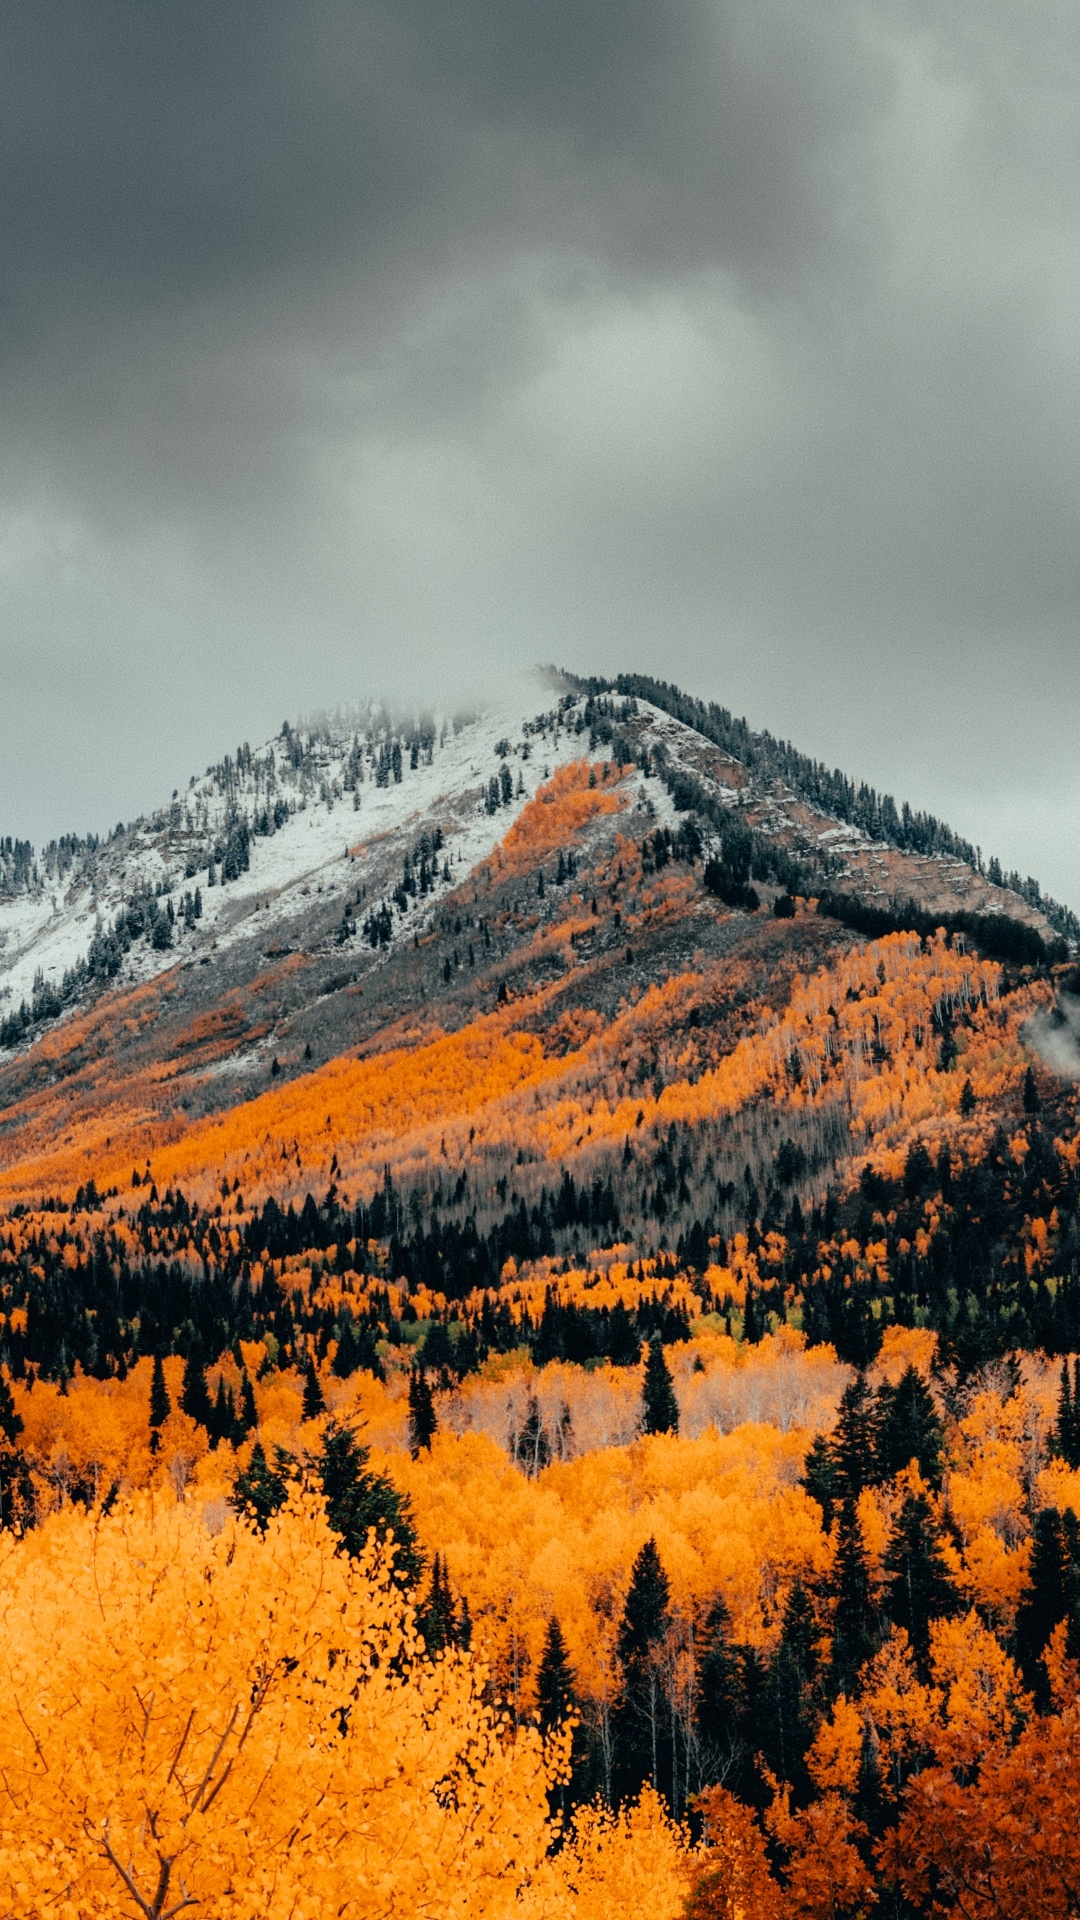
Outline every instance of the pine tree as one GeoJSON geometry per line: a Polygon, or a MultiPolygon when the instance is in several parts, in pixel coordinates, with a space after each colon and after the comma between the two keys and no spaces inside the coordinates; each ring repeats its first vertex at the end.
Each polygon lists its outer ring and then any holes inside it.
{"type": "Polygon", "coordinates": [[[647,1539],[635,1560],[617,1640],[617,1651],[623,1674],[623,1689],[614,1717],[615,1747],[614,1781],[619,1799],[633,1797],[647,1780],[659,1791],[670,1782],[672,1750],[659,1664],[659,1653],[669,1625],[669,1584],[661,1563],[654,1538],[647,1539]]]}
{"type": "Polygon", "coordinates": [[[664,1360],[663,1345],[658,1335],[650,1341],[647,1351],[643,1388],[643,1431],[652,1434],[678,1432],[679,1411],[670,1373],[664,1360]]]}
{"type": "Polygon", "coordinates": [[[885,1605],[892,1622],[906,1630],[924,1677],[929,1651],[929,1628],[932,1620],[955,1613],[959,1599],[941,1552],[940,1533],[927,1497],[920,1493],[908,1493],[893,1526],[884,1557],[884,1567],[887,1577],[885,1605]]]}
{"type": "Polygon", "coordinates": [[[302,1411],[302,1418],[306,1421],[314,1419],[325,1411],[325,1402],[313,1356],[309,1353],[305,1366],[302,1411]]]}
{"type": "Polygon", "coordinates": [[[916,1459],[923,1479],[931,1486],[941,1486],[943,1429],[930,1392],[916,1369],[909,1365],[895,1388],[885,1385],[878,1391],[876,1449],[878,1470],[882,1478],[889,1479],[916,1459]]]}
{"type": "Polygon", "coordinates": [[[962,1118],[970,1118],[976,1110],[977,1100],[970,1077],[964,1080],[959,1102],[959,1110],[962,1118]]]}
{"type": "Polygon", "coordinates": [[[246,1367],[242,1370],[240,1406],[237,1421],[238,1426],[244,1435],[256,1428],[258,1423],[258,1417],[252,1383],[246,1367]]]}
{"type": "Polygon", "coordinates": [[[836,1427],[831,1442],[842,1497],[854,1499],[875,1479],[877,1427],[875,1408],[862,1371],[842,1394],[836,1427]]]}
{"type": "Polygon", "coordinates": [[[576,1707],[575,1682],[564,1638],[557,1617],[552,1615],[548,1622],[540,1665],[537,1674],[537,1699],[539,1723],[542,1731],[546,1733],[556,1729],[576,1707]]]}
{"type": "Polygon", "coordinates": [[[1059,1399],[1053,1439],[1054,1450],[1073,1470],[1080,1465],[1080,1360],[1074,1361],[1073,1378],[1070,1384],[1068,1360],[1062,1362],[1059,1399]]]}
{"type": "Polygon", "coordinates": [[[273,1471],[267,1462],[261,1439],[256,1438],[248,1468],[237,1474],[232,1487],[230,1501],[235,1510],[254,1522],[261,1532],[265,1532],[270,1518],[286,1501],[288,1489],[287,1478],[283,1469],[285,1458],[279,1451],[277,1472],[273,1471]]]}
{"type": "Polygon", "coordinates": [[[160,1429],[171,1415],[172,1407],[164,1376],[162,1359],[159,1353],[154,1359],[151,1384],[149,1416],[150,1436],[150,1451],[155,1454],[160,1448],[160,1429]]]}
{"type": "Polygon", "coordinates": [[[415,1459],[421,1450],[429,1449],[438,1425],[432,1394],[422,1367],[414,1367],[409,1377],[408,1400],[408,1417],[411,1453],[415,1459]]]}
{"type": "Polygon", "coordinates": [[[1039,1112],[1041,1103],[1033,1070],[1030,1064],[1026,1068],[1023,1084],[1022,1095],[1022,1101],[1024,1112],[1031,1117],[1039,1112]]]}
{"type": "Polygon", "coordinates": [[[344,1313],[339,1321],[337,1345],[331,1371],[338,1379],[348,1379],[360,1364],[359,1347],[353,1325],[353,1317],[351,1313],[344,1313]]]}
{"type": "Polygon", "coordinates": [[[413,1590],[423,1572],[423,1562],[408,1501],[387,1477],[368,1469],[369,1450],[360,1444],[351,1429],[331,1419],[324,1428],[320,1450],[312,1462],[313,1471],[327,1504],[327,1522],[341,1538],[344,1550],[353,1558],[361,1552],[372,1529],[381,1543],[395,1542],[393,1567],[395,1583],[413,1590]]]}
{"type": "Polygon", "coordinates": [[[695,1721],[701,1756],[701,1773],[706,1782],[721,1781],[742,1795],[748,1787],[748,1757],[742,1733],[744,1696],[743,1673],[738,1651],[731,1642],[730,1616],[724,1601],[718,1595],[713,1601],[705,1620],[704,1644],[699,1669],[695,1721]]]}
{"type": "Polygon", "coordinates": [[[854,1498],[848,1493],[841,1504],[836,1558],[831,1582],[834,1601],[831,1683],[834,1689],[852,1696],[860,1667],[876,1651],[877,1639],[871,1603],[868,1565],[854,1498]]]}
{"type": "Polygon", "coordinates": [[[418,1628],[429,1654],[434,1655],[458,1643],[458,1627],[456,1610],[445,1565],[440,1555],[436,1552],[433,1562],[430,1586],[427,1594],[417,1609],[416,1619],[418,1628]]]}
{"type": "Polygon", "coordinates": [[[803,1763],[814,1732],[814,1690],[818,1669],[817,1637],[818,1630],[810,1597],[801,1583],[796,1581],[787,1600],[779,1641],[764,1674],[763,1726],[759,1732],[760,1743],[775,1773],[802,1794],[809,1786],[803,1763]]]}
{"type": "Polygon", "coordinates": [[[1069,1508],[1063,1513],[1047,1507],[1037,1515],[1034,1527],[1028,1586],[1017,1610],[1015,1632],[1016,1655],[1027,1686],[1034,1694],[1040,1711],[1049,1711],[1050,1699],[1048,1679],[1041,1657],[1054,1630],[1062,1620],[1069,1620],[1069,1653],[1075,1657],[1080,1649],[1080,1523],[1069,1508]]]}
{"type": "Polygon", "coordinates": [[[14,1446],[24,1427],[24,1422],[16,1410],[10,1386],[4,1374],[0,1372],[0,1433],[9,1446],[14,1446]]]}
{"type": "Polygon", "coordinates": [[[817,1435],[807,1452],[803,1474],[799,1483],[810,1497],[819,1503],[822,1509],[824,1530],[830,1531],[836,1507],[843,1494],[843,1484],[832,1446],[825,1435],[817,1435]]]}
{"type": "Polygon", "coordinates": [[[200,1425],[213,1437],[217,1437],[214,1421],[214,1407],[209,1395],[200,1350],[194,1343],[185,1358],[180,1399],[180,1406],[183,1412],[200,1425]]]}

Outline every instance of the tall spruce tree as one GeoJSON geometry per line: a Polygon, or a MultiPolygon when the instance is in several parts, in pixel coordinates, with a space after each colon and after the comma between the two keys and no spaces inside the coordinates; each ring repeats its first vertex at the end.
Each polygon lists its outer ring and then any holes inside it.
{"type": "Polygon", "coordinates": [[[1063,1619],[1068,1621],[1068,1650],[1074,1657],[1080,1653],[1080,1525],[1070,1508],[1062,1512],[1046,1507],[1035,1518],[1028,1584],[1017,1610],[1015,1630],[1015,1652],[1026,1684],[1035,1696],[1040,1711],[1048,1711],[1051,1703],[1048,1677],[1041,1657],[1053,1632],[1063,1619]]]}
{"type": "Polygon", "coordinates": [[[325,1402],[313,1355],[309,1352],[304,1371],[304,1378],[302,1416],[305,1421],[315,1419],[325,1411],[325,1402]]]}
{"type": "Polygon", "coordinates": [[[672,1740],[663,1687],[660,1654],[669,1624],[670,1589],[653,1537],[645,1542],[635,1561],[617,1639],[617,1651],[622,1670],[622,1691],[614,1717],[615,1753],[613,1780],[618,1800],[633,1798],[647,1781],[659,1792],[669,1789],[671,1780],[672,1740]]]}
{"type": "Polygon", "coordinates": [[[540,1727],[546,1733],[555,1729],[576,1707],[575,1681],[564,1637],[556,1615],[549,1618],[540,1664],[537,1673],[537,1704],[540,1727]]]}
{"type": "Polygon", "coordinates": [[[172,1406],[165,1381],[161,1354],[156,1354],[154,1359],[152,1372],[149,1409],[150,1451],[155,1454],[160,1448],[160,1429],[170,1416],[172,1406]]]}
{"type": "Polygon", "coordinates": [[[706,1615],[702,1653],[699,1665],[695,1720],[702,1783],[722,1782],[745,1799],[750,1792],[749,1752],[745,1738],[745,1672],[739,1649],[732,1643],[730,1614],[721,1596],[715,1596],[706,1615]]]}
{"type": "Polygon", "coordinates": [[[410,1591],[416,1587],[423,1570],[423,1559],[408,1501],[385,1476],[368,1469],[369,1450],[360,1444],[352,1430],[331,1418],[323,1432],[320,1449],[312,1464],[315,1477],[326,1500],[328,1525],[341,1537],[344,1551],[354,1557],[360,1553],[373,1529],[380,1544],[394,1544],[393,1577],[396,1584],[410,1591]]]}
{"type": "Polygon", "coordinates": [[[833,1614],[833,1642],[830,1679],[834,1691],[842,1691],[851,1698],[861,1665],[877,1650],[878,1641],[871,1599],[869,1572],[861,1527],[854,1498],[848,1493],[841,1504],[836,1557],[832,1576],[833,1614]]]}
{"type": "Polygon", "coordinates": [[[882,1479],[891,1478],[915,1459],[924,1480],[931,1486],[941,1486],[943,1429],[930,1392],[916,1369],[909,1365],[896,1386],[883,1385],[877,1394],[876,1466],[882,1479]]]}
{"type": "Polygon", "coordinates": [[[1073,1469],[1080,1467],[1080,1359],[1074,1360],[1071,1382],[1068,1359],[1062,1361],[1058,1406],[1053,1438],[1054,1451],[1073,1469]]]}
{"type": "Polygon", "coordinates": [[[876,1477],[877,1414],[864,1374],[861,1370],[843,1393],[831,1444],[843,1499],[855,1499],[876,1477]]]}
{"type": "Polygon", "coordinates": [[[803,1761],[813,1738],[819,1661],[817,1649],[818,1627],[811,1599],[801,1582],[796,1581],[786,1604],[779,1641],[765,1670],[760,1735],[760,1743],[775,1774],[793,1787],[798,1797],[806,1795],[810,1784],[803,1761]]]}
{"type": "Polygon", "coordinates": [[[261,1532],[265,1532],[271,1516],[284,1505],[288,1492],[288,1481],[283,1467],[286,1459],[279,1450],[277,1471],[270,1468],[261,1440],[257,1436],[248,1467],[237,1474],[232,1486],[230,1504],[255,1524],[261,1532]]]}
{"type": "Polygon", "coordinates": [[[458,1617],[450,1586],[445,1564],[440,1554],[436,1553],[433,1560],[429,1590],[418,1607],[416,1615],[417,1626],[429,1654],[434,1656],[448,1647],[459,1644],[458,1617]]]}
{"type": "Polygon", "coordinates": [[[648,1345],[643,1387],[643,1431],[650,1434],[678,1433],[679,1411],[671,1376],[664,1358],[662,1340],[656,1335],[648,1345]]]}
{"type": "Polygon", "coordinates": [[[823,1525],[827,1532],[831,1529],[836,1507],[843,1494],[843,1483],[830,1439],[823,1435],[817,1435],[808,1450],[803,1473],[799,1483],[811,1498],[817,1501],[822,1509],[823,1525]]]}
{"type": "Polygon", "coordinates": [[[421,1450],[429,1449],[438,1425],[432,1393],[422,1366],[414,1366],[410,1374],[408,1392],[408,1419],[411,1455],[415,1459],[421,1450]]]}
{"type": "Polygon", "coordinates": [[[893,1623],[907,1630],[922,1676],[926,1677],[929,1652],[929,1631],[931,1620],[955,1613],[960,1600],[942,1554],[940,1531],[926,1495],[910,1491],[905,1498],[893,1526],[883,1559],[886,1576],[885,1607],[893,1623]]]}
{"type": "Polygon", "coordinates": [[[197,1343],[193,1342],[185,1358],[180,1398],[180,1409],[212,1436],[215,1437],[214,1408],[207,1386],[201,1349],[197,1343]]]}

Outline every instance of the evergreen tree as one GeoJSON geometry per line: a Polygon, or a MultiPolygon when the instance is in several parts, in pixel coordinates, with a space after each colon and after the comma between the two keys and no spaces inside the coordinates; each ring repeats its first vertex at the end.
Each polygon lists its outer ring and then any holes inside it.
{"type": "Polygon", "coordinates": [[[647,1433],[678,1433],[679,1411],[670,1373],[664,1359],[662,1339],[657,1335],[648,1344],[643,1387],[643,1430],[647,1433]]]}
{"type": "Polygon", "coordinates": [[[237,1422],[238,1427],[244,1435],[256,1428],[258,1423],[258,1418],[252,1383],[246,1367],[242,1371],[240,1404],[237,1422]]]}
{"type": "Polygon", "coordinates": [[[897,1516],[884,1555],[884,1568],[887,1575],[885,1608],[893,1622],[907,1631],[921,1671],[925,1677],[929,1652],[930,1620],[955,1613],[959,1599],[942,1555],[939,1529],[925,1494],[908,1493],[897,1516]]]}
{"type": "Polygon", "coordinates": [[[316,1418],[325,1411],[325,1401],[316,1369],[313,1355],[308,1353],[304,1374],[302,1417],[306,1421],[316,1418]]]}
{"type": "Polygon", "coordinates": [[[287,1458],[278,1450],[278,1471],[272,1470],[267,1461],[261,1440],[257,1436],[248,1467],[236,1475],[231,1491],[230,1503],[236,1511],[255,1523],[261,1532],[265,1532],[270,1518],[286,1501],[288,1485],[284,1469],[287,1458]]]}
{"type": "Polygon", "coordinates": [[[16,1410],[13,1397],[9,1383],[4,1374],[0,1372],[0,1433],[9,1446],[14,1446],[24,1427],[24,1422],[16,1410]]]}
{"type": "Polygon", "coordinates": [[[811,1498],[818,1502],[822,1509],[824,1527],[827,1532],[831,1528],[836,1507],[843,1494],[843,1484],[831,1443],[824,1435],[817,1435],[807,1452],[803,1474],[799,1483],[811,1498]]]}
{"type": "Polygon", "coordinates": [[[180,1399],[181,1410],[216,1439],[217,1435],[214,1423],[214,1409],[207,1386],[201,1352],[194,1342],[185,1358],[180,1399]]]}
{"type": "Polygon", "coordinates": [[[818,1672],[817,1625],[811,1600],[803,1585],[797,1581],[791,1590],[785,1610],[780,1638],[764,1677],[763,1723],[759,1741],[774,1772],[802,1795],[810,1785],[805,1773],[804,1758],[814,1734],[814,1691],[818,1672]]]}
{"type": "Polygon", "coordinates": [[[154,1359],[151,1384],[149,1415],[150,1437],[150,1451],[155,1454],[160,1448],[160,1430],[170,1415],[172,1408],[164,1376],[162,1359],[159,1353],[154,1359]]]}
{"type": "Polygon", "coordinates": [[[427,1594],[417,1609],[417,1626],[429,1654],[434,1655],[453,1645],[459,1644],[457,1614],[450,1587],[445,1564],[437,1552],[433,1561],[430,1586],[427,1594]]]}
{"type": "Polygon", "coordinates": [[[359,1347],[353,1324],[353,1317],[351,1313],[344,1313],[339,1320],[337,1345],[331,1371],[338,1379],[347,1379],[360,1366],[359,1347]]]}
{"type": "Polygon", "coordinates": [[[1030,1064],[1026,1068],[1023,1084],[1022,1101],[1024,1110],[1027,1115],[1032,1116],[1039,1112],[1041,1103],[1033,1070],[1030,1064]]]}
{"type": "Polygon", "coordinates": [[[1073,1470],[1080,1465],[1080,1359],[1073,1362],[1073,1378],[1070,1384],[1069,1365],[1066,1359],[1062,1364],[1059,1399],[1053,1439],[1054,1450],[1073,1470]]]}
{"type": "Polygon", "coordinates": [[[962,1118],[970,1118],[975,1112],[977,1105],[977,1098],[970,1077],[966,1077],[961,1092],[959,1103],[959,1110],[962,1118]]]}
{"type": "Polygon", "coordinates": [[[410,1450],[414,1459],[422,1449],[429,1449],[438,1425],[431,1389],[422,1368],[415,1366],[410,1374],[408,1393],[408,1419],[410,1439],[410,1450]]]}
{"type": "Polygon", "coordinates": [[[877,1427],[876,1412],[864,1375],[861,1370],[842,1395],[836,1428],[832,1437],[831,1445],[840,1485],[841,1498],[854,1500],[875,1478],[877,1427]]]}
{"type": "Polygon", "coordinates": [[[837,1552],[831,1585],[834,1601],[831,1682],[834,1691],[843,1691],[850,1698],[854,1690],[860,1666],[876,1651],[877,1639],[871,1603],[868,1565],[854,1498],[849,1494],[844,1497],[840,1511],[837,1552]]]}
{"type": "Polygon", "coordinates": [[[565,1642],[557,1617],[553,1615],[549,1618],[537,1679],[537,1697],[539,1724],[544,1733],[552,1732],[576,1707],[574,1677],[565,1642]]]}
{"type": "Polygon", "coordinates": [[[408,1590],[416,1587],[424,1567],[408,1501],[387,1477],[368,1469],[369,1450],[360,1444],[352,1430],[331,1419],[324,1428],[320,1450],[312,1462],[313,1472],[326,1500],[328,1524],[341,1537],[344,1550],[353,1558],[360,1553],[373,1529],[379,1542],[386,1545],[392,1538],[395,1548],[393,1567],[395,1582],[408,1590]]]}
{"type": "Polygon", "coordinates": [[[0,1528],[19,1527],[23,1529],[33,1524],[35,1509],[34,1489],[27,1460],[16,1444],[25,1424],[15,1407],[9,1383],[0,1372],[0,1528]]]}
{"type": "Polygon", "coordinates": [[[1080,1650],[1080,1524],[1069,1508],[1063,1513],[1047,1507],[1037,1515],[1034,1528],[1028,1585],[1017,1611],[1015,1633],[1016,1656],[1028,1688],[1034,1693],[1040,1711],[1050,1710],[1049,1682],[1041,1657],[1054,1630],[1063,1619],[1069,1622],[1069,1653],[1075,1656],[1080,1650]]]}
{"type": "Polygon", "coordinates": [[[672,1745],[664,1700],[659,1656],[669,1623],[669,1584],[661,1563],[654,1538],[647,1539],[635,1560],[617,1640],[617,1650],[623,1677],[622,1692],[614,1714],[615,1758],[613,1776],[617,1799],[631,1799],[647,1781],[659,1792],[671,1781],[672,1745]]]}
{"type": "Polygon", "coordinates": [[[910,1365],[895,1388],[883,1384],[877,1395],[878,1415],[876,1441],[877,1466],[881,1478],[889,1479],[916,1459],[923,1479],[933,1487],[941,1484],[943,1431],[931,1394],[916,1369],[910,1365]]]}
{"type": "Polygon", "coordinates": [[[695,1721],[700,1753],[701,1774],[705,1783],[721,1782],[745,1798],[749,1787],[746,1746],[743,1739],[744,1699],[743,1673],[738,1651],[730,1640],[730,1615],[722,1598],[716,1596],[706,1616],[704,1646],[699,1668],[695,1721]]]}

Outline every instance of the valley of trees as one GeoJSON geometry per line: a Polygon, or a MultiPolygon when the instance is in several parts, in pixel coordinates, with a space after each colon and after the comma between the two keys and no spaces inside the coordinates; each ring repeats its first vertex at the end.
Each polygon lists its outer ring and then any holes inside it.
{"type": "MultiPolygon", "coordinates": [[[[455,887],[430,831],[410,848],[397,893],[346,914],[344,935],[381,956],[440,879],[436,909],[410,950],[443,971],[445,1025],[417,1000],[385,1036],[201,1118],[154,1106],[176,1058],[108,1091],[106,1047],[77,1093],[29,1092],[0,1181],[0,1595],[8,1708],[0,1773],[0,1910],[12,1915],[467,1916],[600,1920],[629,1902],[659,1920],[1067,1916],[1076,1912],[1080,1706],[1080,1139],[1074,1089],[1043,1067],[1025,1037],[1056,1005],[1055,952],[1018,922],[1009,929],[808,895],[783,855],[691,803],[632,822],[618,765],[561,768],[480,866],[455,887]],[[665,956],[650,980],[634,973],[639,952],[665,956]]],[[[193,1021],[183,1044],[211,1069],[231,1036],[227,1007],[193,1021]]],[[[375,781],[402,775],[390,740],[362,765],[375,781]]],[[[596,694],[588,726],[621,725],[596,694]]],[[[149,991],[124,1017],[156,1018],[149,991]]]]}

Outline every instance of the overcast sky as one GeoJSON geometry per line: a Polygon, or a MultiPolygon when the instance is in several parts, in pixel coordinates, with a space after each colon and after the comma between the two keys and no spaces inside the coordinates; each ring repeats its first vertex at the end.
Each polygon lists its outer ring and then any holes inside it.
{"type": "Polygon", "coordinates": [[[265,739],[285,718],[385,690],[424,698],[547,659],[587,672],[645,669],[726,704],[825,759],[936,812],[1079,908],[1080,14],[1069,0],[548,0],[131,0],[34,0],[0,14],[0,830],[41,838],[134,816],[242,738],[265,739]]]}

